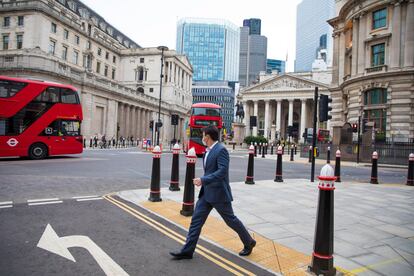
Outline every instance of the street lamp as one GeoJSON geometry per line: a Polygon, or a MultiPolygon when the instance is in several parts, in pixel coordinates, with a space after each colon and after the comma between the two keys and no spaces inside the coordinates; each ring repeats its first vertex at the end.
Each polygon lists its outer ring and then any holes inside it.
{"type": "Polygon", "coordinates": [[[158,46],[157,49],[161,51],[161,65],[160,80],[159,99],[158,116],[158,120],[155,127],[156,129],[156,134],[157,138],[156,145],[159,145],[160,128],[162,125],[160,117],[161,111],[161,104],[162,86],[163,73],[164,59],[164,51],[168,51],[168,47],[164,46],[158,46]]]}

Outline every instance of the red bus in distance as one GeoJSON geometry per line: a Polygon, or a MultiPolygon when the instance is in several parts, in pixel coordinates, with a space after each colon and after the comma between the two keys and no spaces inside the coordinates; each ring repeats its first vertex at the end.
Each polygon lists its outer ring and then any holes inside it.
{"type": "Polygon", "coordinates": [[[0,157],[10,157],[14,156],[27,157],[34,159],[42,159],[50,155],[73,154],[78,154],[83,152],[83,139],[80,132],[81,122],[83,118],[82,114],[82,110],[77,91],[73,86],[47,82],[0,76],[0,157]]]}
{"type": "Polygon", "coordinates": [[[189,124],[187,130],[187,151],[194,146],[197,156],[202,156],[205,152],[205,147],[202,142],[202,129],[210,125],[215,125],[220,131],[222,128],[222,118],[220,114],[221,106],[215,104],[209,103],[197,103],[192,105],[189,124]]]}

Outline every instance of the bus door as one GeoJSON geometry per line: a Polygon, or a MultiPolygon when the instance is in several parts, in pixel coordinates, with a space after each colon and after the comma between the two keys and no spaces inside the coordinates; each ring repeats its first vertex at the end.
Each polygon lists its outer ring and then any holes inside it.
{"type": "Polygon", "coordinates": [[[50,155],[59,154],[72,153],[77,152],[81,152],[83,147],[82,142],[80,136],[80,122],[75,120],[54,120],[44,131],[44,135],[48,137],[48,140],[50,148],[50,155]]]}

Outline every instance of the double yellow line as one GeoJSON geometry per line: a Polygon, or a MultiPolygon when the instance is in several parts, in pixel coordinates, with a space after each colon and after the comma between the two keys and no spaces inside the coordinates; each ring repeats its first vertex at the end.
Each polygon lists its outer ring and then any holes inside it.
{"type": "MultiPolygon", "coordinates": [[[[162,224],[142,213],[138,211],[124,203],[112,197],[112,195],[105,195],[104,198],[113,204],[117,206],[133,216],[138,219],[159,231],[160,232],[181,244],[185,244],[186,237],[183,236],[162,224]]],[[[232,262],[215,253],[200,245],[197,245],[196,252],[224,269],[236,275],[255,275],[255,274],[232,262]]]]}

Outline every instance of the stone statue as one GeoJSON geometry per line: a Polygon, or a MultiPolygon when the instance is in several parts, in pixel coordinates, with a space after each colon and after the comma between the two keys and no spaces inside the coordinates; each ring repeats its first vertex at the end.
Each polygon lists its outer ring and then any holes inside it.
{"type": "Polygon", "coordinates": [[[239,120],[239,122],[242,122],[244,118],[244,112],[243,103],[241,102],[237,102],[237,104],[235,106],[237,107],[236,112],[236,116],[239,120]]]}

